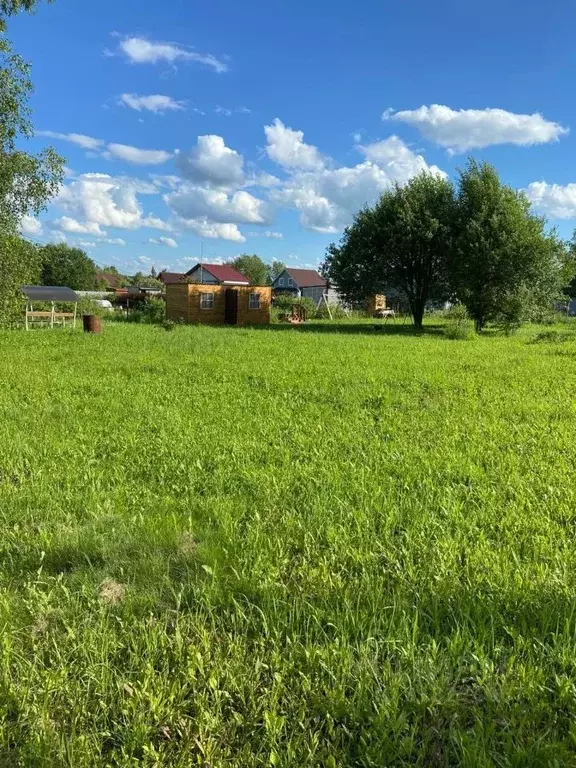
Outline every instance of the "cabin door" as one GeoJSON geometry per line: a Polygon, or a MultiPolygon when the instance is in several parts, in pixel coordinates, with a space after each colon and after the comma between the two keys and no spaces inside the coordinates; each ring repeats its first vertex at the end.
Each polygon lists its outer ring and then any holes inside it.
{"type": "Polygon", "coordinates": [[[238,291],[234,289],[226,289],[225,296],[225,324],[230,325],[237,325],[238,309],[238,291]]]}

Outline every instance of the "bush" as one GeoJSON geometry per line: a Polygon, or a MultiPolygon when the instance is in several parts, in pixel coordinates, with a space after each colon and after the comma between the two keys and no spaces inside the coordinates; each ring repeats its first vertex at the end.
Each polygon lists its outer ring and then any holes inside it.
{"type": "Polygon", "coordinates": [[[339,305],[335,304],[330,306],[330,313],[329,314],[327,305],[323,302],[314,312],[314,317],[318,319],[330,319],[330,315],[331,314],[331,319],[344,319],[348,316],[345,310],[339,305]]]}
{"type": "Polygon", "coordinates": [[[539,333],[533,338],[532,343],[562,343],[576,339],[574,333],[554,330],[549,330],[547,331],[543,331],[539,333]]]}
{"type": "Polygon", "coordinates": [[[316,311],[316,304],[310,297],[296,297],[286,294],[281,294],[274,297],[273,304],[279,310],[290,311],[293,306],[300,306],[304,308],[310,316],[316,311]]]}
{"type": "Polygon", "coordinates": [[[452,340],[471,340],[474,336],[474,332],[471,320],[465,307],[460,304],[456,304],[446,313],[447,321],[444,330],[445,337],[452,340]]]}
{"type": "MultiPolygon", "coordinates": [[[[77,306],[77,313],[79,317],[86,315],[106,316],[113,313],[95,302],[95,300],[87,297],[81,297],[77,306]]],[[[74,311],[72,309],[66,311],[74,311]]]]}
{"type": "Polygon", "coordinates": [[[129,311],[125,318],[127,322],[154,324],[163,324],[166,318],[166,305],[164,299],[155,297],[146,297],[143,301],[139,303],[137,307],[129,311]]]}

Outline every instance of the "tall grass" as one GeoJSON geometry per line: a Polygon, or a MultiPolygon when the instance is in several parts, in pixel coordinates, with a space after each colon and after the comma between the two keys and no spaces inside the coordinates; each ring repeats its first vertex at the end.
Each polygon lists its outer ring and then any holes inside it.
{"type": "Polygon", "coordinates": [[[481,337],[473,344],[454,344],[435,332],[413,337],[408,328],[389,326],[381,333],[353,323],[343,326],[310,324],[301,328],[240,329],[179,327],[169,334],[153,326],[108,324],[100,337],[64,332],[0,333],[0,518],[2,525],[0,572],[0,766],[414,766],[573,765],[576,761],[576,542],[574,342],[532,344],[537,329],[511,337],[481,337]]]}

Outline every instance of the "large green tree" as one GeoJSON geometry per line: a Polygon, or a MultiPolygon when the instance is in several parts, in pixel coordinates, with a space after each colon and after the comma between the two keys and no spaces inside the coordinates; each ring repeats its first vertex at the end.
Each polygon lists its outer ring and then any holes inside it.
{"type": "Polygon", "coordinates": [[[0,327],[9,327],[16,324],[22,318],[23,298],[20,289],[22,285],[36,284],[40,282],[41,261],[39,248],[35,245],[14,234],[7,234],[0,231],[0,327]]]}
{"type": "Polygon", "coordinates": [[[277,260],[273,260],[268,266],[268,281],[270,284],[286,269],[286,265],[281,261],[277,260]]]}
{"type": "Polygon", "coordinates": [[[0,324],[10,324],[18,318],[21,304],[20,285],[39,280],[39,260],[38,250],[17,236],[18,226],[23,217],[28,214],[38,214],[57,190],[62,180],[63,172],[63,160],[51,149],[47,149],[36,156],[24,151],[19,143],[23,139],[33,136],[28,100],[32,89],[29,66],[12,49],[10,43],[3,35],[6,30],[7,17],[21,10],[32,11],[36,4],[33,0],[0,0],[0,83],[0,324]]]}
{"type": "Polygon", "coordinates": [[[566,277],[567,253],[554,233],[546,233],[544,219],[533,214],[529,202],[523,194],[502,183],[495,169],[486,163],[470,160],[459,176],[449,267],[452,286],[457,297],[466,307],[479,332],[489,322],[500,321],[517,323],[529,318],[534,312],[550,306],[559,295],[566,277]]]}
{"type": "Polygon", "coordinates": [[[339,245],[329,245],[322,271],[348,300],[355,302],[361,301],[369,295],[390,289],[406,297],[415,327],[421,327],[426,304],[430,299],[444,297],[448,290],[446,260],[454,211],[454,195],[451,183],[435,174],[421,173],[404,186],[397,185],[383,194],[374,207],[361,210],[355,217],[353,224],[346,229],[339,245]]]}
{"type": "Polygon", "coordinates": [[[269,278],[268,266],[255,254],[243,254],[228,263],[248,278],[251,284],[262,286],[268,284],[268,276],[269,278]]]}
{"type": "Polygon", "coordinates": [[[96,266],[83,250],[69,246],[64,243],[45,245],[40,250],[42,262],[41,279],[44,285],[66,286],[76,290],[94,290],[97,284],[96,275],[96,266]]]}

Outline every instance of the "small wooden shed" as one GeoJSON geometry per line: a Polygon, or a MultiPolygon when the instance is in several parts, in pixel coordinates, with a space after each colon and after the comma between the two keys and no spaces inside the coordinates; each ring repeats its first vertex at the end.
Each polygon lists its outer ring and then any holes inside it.
{"type": "Polygon", "coordinates": [[[369,317],[373,317],[387,308],[386,303],[386,295],[377,294],[368,297],[366,301],[366,312],[369,317]]]}
{"type": "Polygon", "coordinates": [[[271,287],[265,286],[238,286],[180,283],[166,284],[166,317],[172,320],[196,323],[238,325],[266,324],[270,323],[271,287]]]}
{"type": "Polygon", "coordinates": [[[78,296],[74,290],[63,286],[21,286],[20,290],[26,299],[25,324],[27,331],[32,323],[46,323],[52,327],[56,324],[66,325],[68,321],[75,329],[76,324],[78,296]],[[56,309],[56,303],[62,303],[73,304],[73,312],[68,312],[56,309]],[[50,303],[50,309],[35,310],[33,303],[50,303]]]}

